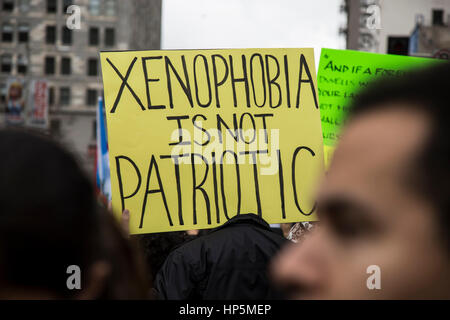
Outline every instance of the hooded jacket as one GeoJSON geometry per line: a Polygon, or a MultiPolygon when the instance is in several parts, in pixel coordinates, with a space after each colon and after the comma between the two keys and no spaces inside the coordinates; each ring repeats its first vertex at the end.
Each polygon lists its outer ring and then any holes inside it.
{"type": "Polygon", "coordinates": [[[168,257],[156,276],[155,287],[159,298],[172,300],[191,299],[205,300],[216,299],[278,299],[279,295],[269,282],[268,273],[268,266],[271,259],[287,240],[271,230],[270,226],[261,218],[254,214],[242,214],[234,217],[223,225],[215,229],[210,233],[184,244],[173,251],[168,257]]]}

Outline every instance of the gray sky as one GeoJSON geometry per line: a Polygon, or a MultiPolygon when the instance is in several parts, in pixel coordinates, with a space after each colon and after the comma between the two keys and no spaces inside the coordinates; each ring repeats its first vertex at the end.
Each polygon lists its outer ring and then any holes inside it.
{"type": "Polygon", "coordinates": [[[162,49],[198,49],[221,48],[263,48],[278,47],[282,48],[297,47],[314,47],[316,56],[320,53],[320,47],[344,49],[345,45],[344,37],[338,35],[339,27],[345,25],[345,15],[339,12],[339,7],[343,0],[163,0],[162,7],[162,49]]]}

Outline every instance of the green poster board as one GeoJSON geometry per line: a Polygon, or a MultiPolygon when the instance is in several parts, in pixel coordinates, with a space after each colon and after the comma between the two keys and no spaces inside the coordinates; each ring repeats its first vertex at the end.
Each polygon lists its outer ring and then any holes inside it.
{"type": "Polygon", "coordinates": [[[345,117],[346,111],[351,100],[359,90],[365,87],[372,80],[381,76],[387,76],[394,77],[399,76],[409,69],[417,67],[422,67],[433,63],[437,63],[443,60],[405,56],[382,54],[346,50],[324,49],[321,52],[318,74],[318,87],[323,138],[326,151],[335,145],[339,136],[339,130],[345,117]]]}

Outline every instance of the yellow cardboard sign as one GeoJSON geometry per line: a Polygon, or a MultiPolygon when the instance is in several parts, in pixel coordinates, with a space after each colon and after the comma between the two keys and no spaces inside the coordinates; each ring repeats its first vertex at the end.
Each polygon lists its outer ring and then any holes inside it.
{"type": "Polygon", "coordinates": [[[219,226],[237,214],[252,213],[257,214],[270,223],[278,223],[316,220],[313,196],[318,179],[322,173],[324,164],[322,135],[318,102],[313,49],[256,49],[101,52],[101,57],[109,147],[113,209],[118,214],[125,208],[131,211],[130,234],[210,228],[219,226]]]}

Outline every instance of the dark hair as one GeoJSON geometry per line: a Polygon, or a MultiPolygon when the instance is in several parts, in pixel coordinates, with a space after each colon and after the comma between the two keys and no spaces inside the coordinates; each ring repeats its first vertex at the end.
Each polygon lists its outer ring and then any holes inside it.
{"type": "Polygon", "coordinates": [[[444,242],[450,249],[450,238],[448,234],[450,230],[450,130],[449,124],[450,104],[450,62],[443,62],[429,67],[412,70],[398,78],[383,78],[376,81],[358,94],[350,107],[349,120],[372,111],[379,111],[407,106],[412,110],[420,112],[431,121],[431,130],[422,148],[418,151],[417,156],[412,162],[413,173],[409,175],[409,185],[426,198],[434,205],[439,217],[438,224],[441,229],[444,242]]]}
{"type": "Polygon", "coordinates": [[[154,282],[156,275],[165,261],[168,255],[176,248],[182,244],[193,239],[197,238],[197,236],[192,236],[188,235],[183,231],[176,231],[174,232],[169,232],[149,234],[145,234],[133,236],[134,239],[138,241],[140,248],[144,255],[148,269],[148,273],[151,277],[151,281],[154,282]]]}
{"type": "Polygon", "coordinates": [[[0,262],[0,283],[10,285],[43,289],[56,293],[63,293],[67,291],[66,282],[68,276],[66,272],[68,265],[78,265],[81,270],[87,270],[96,248],[92,246],[98,227],[93,188],[72,156],[48,138],[16,130],[0,131],[0,262]]]}
{"type": "Polygon", "coordinates": [[[81,272],[81,289],[86,288],[90,269],[95,262],[103,261],[109,264],[111,269],[101,292],[98,292],[99,298],[113,298],[142,297],[140,288],[131,288],[137,281],[136,264],[132,259],[132,252],[127,241],[120,232],[108,212],[102,211],[96,202],[93,186],[71,154],[50,138],[33,133],[15,130],[0,130],[0,287],[44,291],[56,297],[63,298],[74,297],[79,291],[67,289],[67,268],[71,265],[79,265],[81,272]],[[128,284],[121,283],[119,279],[128,279],[128,284]],[[120,293],[118,287],[122,288],[120,293]]]}
{"type": "Polygon", "coordinates": [[[151,284],[151,277],[148,273],[144,256],[140,250],[138,243],[133,239],[129,240],[120,227],[112,213],[105,210],[101,210],[101,216],[102,221],[100,234],[102,244],[101,248],[102,254],[101,259],[109,263],[111,269],[103,291],[99,297],[102,299],[147,299],[151,298],[150,292],[151,284]]]}

